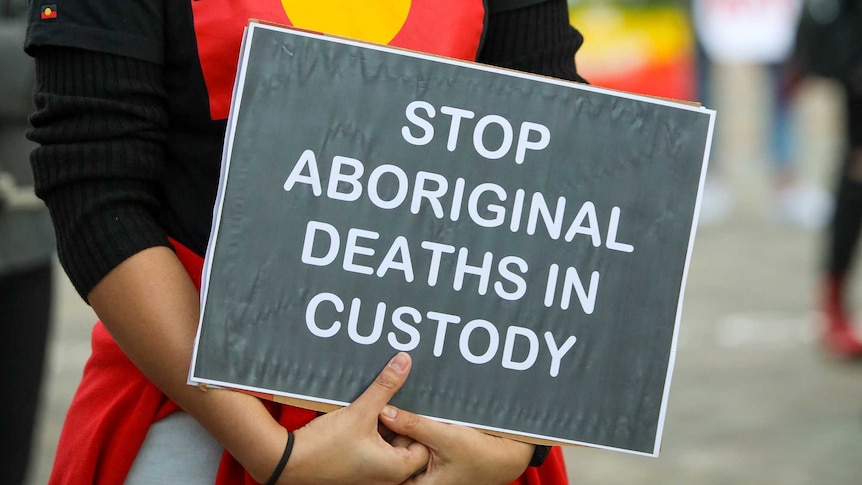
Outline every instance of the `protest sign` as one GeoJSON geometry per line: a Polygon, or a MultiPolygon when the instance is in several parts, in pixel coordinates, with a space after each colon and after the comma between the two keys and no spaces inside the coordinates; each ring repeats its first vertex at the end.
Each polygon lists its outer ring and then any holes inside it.
{"type": "Polygon", "coordinates": [[[672,372],[686,274],[694,240],[697,212],[715,113],[699,106],[645,97],[375,45],[252,23],[245,38],[227,132],[220,187],[203,277],[201,322],[190,377],[191,383],[222,386],[325,405],[346,405],[358,396],[397,351],[409,351],[414,361],[412,373],[392,404],[426,416],[530,440],[580,444],[655,456],[658,451],[672,372]]]}

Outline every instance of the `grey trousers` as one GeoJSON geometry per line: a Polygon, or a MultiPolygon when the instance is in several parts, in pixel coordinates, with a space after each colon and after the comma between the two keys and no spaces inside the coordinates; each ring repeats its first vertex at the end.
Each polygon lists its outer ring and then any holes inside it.
{"type": "Polygon", "coordinates": [[[199,423],[186,413],[176,412],[152,425],[126,479],[125,485],[159,485],[172,484],[195,485],[210,485],[214,484],[223,448],[199,423]]]}

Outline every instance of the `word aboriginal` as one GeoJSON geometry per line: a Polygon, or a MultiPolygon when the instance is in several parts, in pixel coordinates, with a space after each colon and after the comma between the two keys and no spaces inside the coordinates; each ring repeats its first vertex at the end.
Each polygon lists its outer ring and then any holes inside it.
{"type": "Polygon", "coordinates": [[[466,179],[459,177],[452,182],[443,174],[419,170],[411,181],[405,170],[393,164],[383,164],[376,167],[366,176],[366,166],[358,159],[337,155],[332,158],[327,185],[324,192],[320,166],[313,150],[307,148],[300,156],[283,184],[283,189],[289,193],[300,185],[309,187],[316,198],[324,195],[330,199],[345,202],[355,202],[364,197],[378,209],[391,210],[407,205],[412,215],[428,209],[435,218],[457,221],[466,214],[470,221],[480,227],[491,228],[506,226],[513,233],[523,231],[532,236],[542,230],[550,239],[571,242],[578,236],[587,237],[595,248],[603,246],[610,250],[631,253],[635,246],[617,240],[622,210],[614,205],[610,212],[606,234],[603,240],[597,209],[592,201],[584,201],[573,216],[567,217],[567,198],[559,196],[553,209],[543,193],[535,192],[528,197],[525,190],[518,188],[512,193],[496,183],[484,182],[468,187],[466,179]]]}
{"type": "Polygon", "coordinates": [[[496,360],[503,368],[516,371],[525,371],[540,362],[539,355],[542,348],[546,350],[550,362],[548,371],[551,378],[559,375],[562,359],[570,351],[577,341],[576,336],[569,336],[559,343],[552,332],[547,331],[540,337],[531,329],[515,325],[508,326],[503,336],[495,324],[483,319],[474,319],[462,324],[462,318],[456,315],[433,311],[421,312],[412,306],[400,306],[393,308],[381,301],[371,310],[367,310],[359,298],[353,298],[348,307],[342,298],[333,293],[323,292],[313,296],[306,307],[305,320],[307,329],[315,336],[321,338],[332,338],[345,329],[350,339],[357,344],[372,345],[384,338],[394,350],[409,352],[415,350],[426,339],[433,338],[433,356],[442,357],[448,332],[460,331],[458,338],[458,351],[465,360],[473,364],[484,365],[496,360]],[[322,317],[321,314],[331,314],[334,308],[337,317],[322,317]],[[368,319],[374,321],[370,331],[366,328],[368,319]],[[366,311],[373,314],[373,318],[361,317],[366,311]],[[384,326],[390,328],[384,337],[384,326]],[[346,324],[342,321],[346,317],[346,324]]]}

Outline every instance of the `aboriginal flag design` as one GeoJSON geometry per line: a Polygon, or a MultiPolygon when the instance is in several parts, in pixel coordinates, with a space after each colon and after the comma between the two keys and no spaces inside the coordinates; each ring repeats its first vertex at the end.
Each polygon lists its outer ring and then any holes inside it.
{"type": "Polygon", "coordinates": [[[56,4],[51,4],[49,5],[44,5],[40,7],[40,19],[44,20],[49,19],[57,19],[57,9],[56,4]]]}
{"type": "Polygon", "coordinates": [[[235,0],[231,2],[192,2],[192,6],[199,57],[210,100],[210,113],[214,120],[227,118],[244,27],[251,18],[313,31],[467,60],[475,60],[484,26],[485,9],[482,0],[318,0],[311,2],[304,0],[235,0]]]}

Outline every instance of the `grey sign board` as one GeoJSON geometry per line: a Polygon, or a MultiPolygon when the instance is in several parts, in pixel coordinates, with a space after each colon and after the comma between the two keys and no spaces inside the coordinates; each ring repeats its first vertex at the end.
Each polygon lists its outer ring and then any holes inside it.
{"type": "Polygon", "coordinates": [[[516,435],[652,455],[658,454],[673,366],[685,284],[715,113],[702,107],[623,93],[471,63],[252,23],[244,43],[226,139],[220,188],[203,278],[202,317],[189,381],[343,406],[357,397],[397,351],[408,351],[415,361],[410,377],[392,404],[433,418],[516,435]]]}

